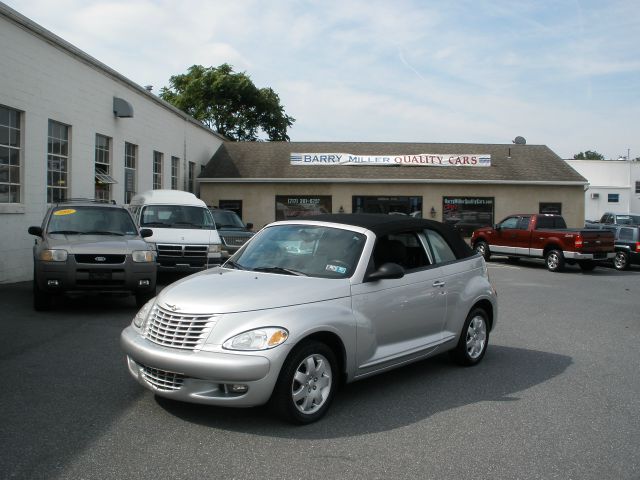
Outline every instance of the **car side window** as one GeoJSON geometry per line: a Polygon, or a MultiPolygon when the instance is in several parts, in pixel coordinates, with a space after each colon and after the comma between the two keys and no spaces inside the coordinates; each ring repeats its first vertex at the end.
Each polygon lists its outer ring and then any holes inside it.
{"type": "Polygon", "coordinates": [[[457,258],[451,248],[440,234],[436,231],[425,229],[425,234],[435,262],[436,264],[456,260],[457,258]]]}
{"type": "Polygon", "coordinates": [[[517,228],[518,221],[518,217],[510,217],[506,219],[500,224],[501,228],[506,229],[513,229],[517,228]]]}
{"type": "Polygon", "coordinates": [[[374,265],[377,270],[382,264],[390,262],[399,264],[408,271],[429,266],[431,263],[423,246],[418,237],[416,232],[406,232],[402,233],[391,234],[378,238],[373,254],[374,265]]]}
{"type": "Polygon", "coordinates": [[[531,216],[523,216],[519,218],[516,228],[518,229],[527,230],[530,220],[531,216]]]}

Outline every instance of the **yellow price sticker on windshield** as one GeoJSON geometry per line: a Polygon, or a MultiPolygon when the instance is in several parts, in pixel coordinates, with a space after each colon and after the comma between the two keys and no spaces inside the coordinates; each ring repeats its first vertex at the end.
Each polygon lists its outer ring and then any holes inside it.
{"type": "Polygon", "coordinates": [[[69,215],[77,212],[76,211],[75,209],[63,209],[54,212],[53,215],[59,216],[64,215],[69,215]]]}

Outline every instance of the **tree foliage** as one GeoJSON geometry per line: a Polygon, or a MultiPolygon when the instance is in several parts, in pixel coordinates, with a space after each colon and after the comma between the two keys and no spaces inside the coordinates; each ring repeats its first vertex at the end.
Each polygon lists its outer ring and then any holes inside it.
{"type": "Polygon", "coordinates": [[[588,151],[578,153],[574,155],[573,159],[584,160],[604,160],[605,158],[603,155],[595,151],[587,150],[588,151]]]}
{"type": "Polygon", "coordinates": [[[162,87],[160,94],[161,98],[187,113],[221,134],[235,141],[252,141],[259,140],[261,135],[266,136],[271,141],[290,141],[286,130],[292,126],[295,119],[285,114],[278,95],[270,88],[257,88],[247,74],[234,72],[232,67],[226,63],[216,67],[206,67],[194,64],[186,73],[172,76],[169,81],[171,87],[162,87]]]}

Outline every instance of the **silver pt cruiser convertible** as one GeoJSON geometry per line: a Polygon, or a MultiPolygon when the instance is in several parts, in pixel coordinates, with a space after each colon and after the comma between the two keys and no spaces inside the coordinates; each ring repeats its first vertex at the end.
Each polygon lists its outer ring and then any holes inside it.
{"type": "Polygon", "coordinates": [[[472,251],[457,233],[442,223],[403,216],[336,214],[272,223],[264,228],[221,267],[188,276],[166,288],[138,312],[131,325],[122,332],[121,340],[130,373],[137,381],[158,395],[172,399],[220,406],[249,407],[269,402],[284,417],[296,423],[311,423],[325,414],[340,383],[358,380],[446,351],[460,364],[470,366],[479,363],[486,353],[490,332],[497,322],[497,295],[488,277],[484,259],[472,251]]]}

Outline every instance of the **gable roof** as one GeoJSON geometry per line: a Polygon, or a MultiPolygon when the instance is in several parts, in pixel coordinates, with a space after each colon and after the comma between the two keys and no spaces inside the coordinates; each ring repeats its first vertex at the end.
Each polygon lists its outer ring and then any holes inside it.
{"type": "Polygon", "coordinates": [[[438,143],[326,142],[223,142],[199,177],[200,182],[260,181],[265,182],[347,182],[448,183],[516,183],[586,185],[588,181],[546,146],[541,145],[438,143]],[[475,154],[491,154],[491,167],[389,166],[317,165],[308,166],[291,165],[290,153],[328,153],[332,152],[359,155],[475,154]]]}

